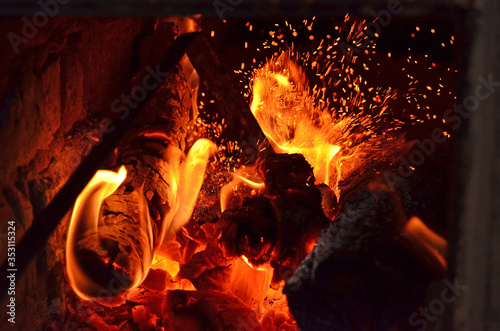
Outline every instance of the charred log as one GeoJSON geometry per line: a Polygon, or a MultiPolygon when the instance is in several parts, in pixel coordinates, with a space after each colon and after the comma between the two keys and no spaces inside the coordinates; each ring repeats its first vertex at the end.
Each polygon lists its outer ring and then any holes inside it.
{"type": "Polygon", "coordinates": [[[263,159],[259,164],[259,171],[265,183],[265,194],[268,196],[274,196],[282,193],[288,189],[297,189],[309,186],[313,186],[315,179],[312,167],[311,167],[302,154],[270,154],[263,159]]]}
{"type": "Polygon", "coordinates": [[[302,330],[385,330],[396,329],[405,330],[409,328],[408,317],[425,301],[425,291],[431,280],[442,275],[444,267],[405,230],[407,219],[404,206],[396,192],[387,183],[384,179],[378,178],[364,183],[346,197],[336,218],[319,236],[317,245],[286,284],[284,292],[287,296],[290,309],[302,330]]]}
{"type": "Polygon", "coordinates": [[[191,44],[187,51],[191,61],[199,74],[205,87],[214,97],[219,105],[218,112],[225,119],[228,129],[223,132],[223,137],[232,139],[236,138],[241,142],[247,141],[248,137],[261,137],[263,135],[259,126],[252,114],[246,101],[235,87],[230,76],[225,72],[219,59],[209,40],[205,37],[199,36],[195,43],[191,44]]]}
{"type": "Polygon", "coordinates": [[[279,282],[284,278],[290,277],[308,253],[308,246],[314,243],[319,233],[329,222],[322,209],[322,196],[320,190],[314,186],[314,175],[311,167],[301,154],[270,154],[259,163],[259,171],[265,182],[264,194],[254,197],[245,198],[241,206],[227,210],[222,214],[219,223],[220,241],[226,253],[232,256],[238,256],[245,255],[253,265],[260,265],[270,261],[274,269],[273,283],[279,282]]]}
{"type": "Polygon", "coordinates": [[[275,251],[273,253],[273,262],[271,265],[275,268],[274,279],[275,284],[283,279],[288,279],[299,266],[314,245],[317,237],[321,230],[327,226],[330,221],[325,215],[322,208],[322,199],[320,191],[315,187],[308,187],[300,189],[288,189],[282,194],[278,196],[274,202],[278,217],[279,230],[280,238],[275,251]]]}
{"type": "MultiPolygon", "coordinates": [[[[122,302],[123,298],[117,299],[123,291],[137,283],[137,277],[142,280],[152,260],[154,251],[162,241],[171,220],[171,211],[176,209],[175,200],[178,177],[178,168],[181,155],[179,147],[183,146],[190,112],[191,92],[180,67],[178,65],[168,76],[159,90],[144,109],[143,114],[129,131],[118,150],[111,166],[125,165],[128,175],[120,187],[104,201],[101,212],[100,224],[97,230],[90,230],[79,238],[75,245],[75,255],[82,263],[88,276],[104,288],[108,288],[118,272],[121,276],[120,290],[116,288],[112,298],[102,298],[103,303],[113,304],[122,302]]],[[[172,43],[171,39],[161,47],[167,47],[172,43]]],[[[169,24],[164,28],[173,29],[173,25],[169,24]]],[[[163,52],[156,50],[148,54],[154,54],[163,52]]],[[[172,30],[168,35],[175,36],[172,30]]],[[[149,47],[146,39],[145,47],[149,47]]]]}
{"type": "Polygon", "coordinates": [[[245,255],[249,260],[258,265],[268,261],[270,252],[273,249],[278,238],[278,226],[276,216],[271,201],[262,195],[245,199],[240,208],[225,211],[221,216],[219,226],[222,228],[220,240],[227,253],[231,256],[240,256],[245,255]]]}

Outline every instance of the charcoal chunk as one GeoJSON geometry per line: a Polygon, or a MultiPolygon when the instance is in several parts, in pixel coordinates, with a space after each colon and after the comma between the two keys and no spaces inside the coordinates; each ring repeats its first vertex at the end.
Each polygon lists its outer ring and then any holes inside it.
{"type": "Polygon", "coordinates": [[[219,224],[221,231],[220,241],[226,252],[232,256],[239,256],[244,255],[258,265],[265,262],[265,256],[275,244],[279,236],[277,221],[273,207],[270,200],[262,195],[255,197],[245,198],[241,207],[225,211],[221,216],[219,224]]]}
{"type": "Polygon", "coordinates": [[[291,188],[299,188],[307,186],[313,186],[315,181],[313,170],[302,154],[271,154],[261,161],[259,165],[259,171],[265,183],[265,195],[269,196],[273,196],[281,193],[285,190],[291,188]]]}

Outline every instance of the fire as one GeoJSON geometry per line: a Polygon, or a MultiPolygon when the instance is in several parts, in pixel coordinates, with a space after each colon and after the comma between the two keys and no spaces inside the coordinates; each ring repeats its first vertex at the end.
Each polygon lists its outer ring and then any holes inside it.
{"type": "Polygon", "coordinates": [[[305,75],[299,66],[291,60],[289,52],[284,52],[280,57],[271,59],[260,69],[255,74],[252,88],[253,98],[250,108],[265,135],[271,144],[275,152],[292,154],[297,153],[303,154],[306,159],[314,169],[315,177],[318,183],[324,183],[328,185],[332,182],[330,172],[332,160],[340,150],[340,146],[335,144],[335,134],[332,117],[322,107],[315,104],[314,99],[310,92],[305,75]]]}
{"type": "Polygon", "coordinates": [[[191,119],[195,119],[198,118],[199,110],[198,111],[197,101],[199,86],[200,79],[198,74],[194,68],[188,56],[185,54],[181,60],[180,64],[183,69],[184,74],[191,88],[192,94],[191,119]]]}
{"type": "Polygon", "coordinates": [[[81,298],[89,300],[97,296],[97,293],[102,289],[100,285],[96,284],[82,269],[80,264],[76,258],[74,250],[76,240],[82,235],[89,230],[97,231],[99,218],[99,213],[102,201],[114,192],[126,178],[127,172],[124,166],[121,166],[118,172],[103,170],[98,171],[84,189],[77,199],[72,213],[66,246],[67,275],[70,285],[81,298]]]}
{"type": "Polygon", "coordinates": [[[250,194],[256,194],[264,188],[264,184],[257,174],[257,170],[255,165],[250,166],[242,166],[235,174],[234,172],[232,181],[228,183],[221,188],[220,195],[221,212],[234,207],[238,204],[238,200],[243,196],[246,190],[250,190],[250,194]]]}
{"type": "Polygon", "coordinates": [[[251,307],[256,305],[255,310],[260,318],[263,311],[263,303],[268,293],[273,275],[273,269],[269,264],[265,264],[257,268],[254,267],[244,255],[241,258],[234,261],[234,268],[231,275],[230,283],[231,291],[234,293],[251,307]]]}
{"type": "MultiPolygon", "coordinates": [[[[98,275],[88,275],[84,267],[86,262],[84,257],[78,257],[75,251],[75,244],[81,239],[84,234],[93,233],[99,234],[100,211],[102,202],[117,190],[127,176],[127,171],[122,165],[117,173],[105,170],[98,171],[79,196],[75,204],[71,218],[66,248],[67,273],[69,282],[77,295],[85,300],[100,299],[101,293],[108,292],[103,304],[114,305],[122,303],[129,293],[144,281],[154,261],[154,249],[160,246],[166,233],[177,231],[189,221],[202,185],[208,160],[217,150],[216,144],[206,139],[200,139],[194,143],[184,161],[182,161],[182,152],[175,148],[169,151],[172,168],[174,172],[171,179],[172,195],[171,208],[165,217],[158,238],[159,243],[153,243],[152,227],[148,209],[148,201],[143,197],[144,211],[144,224],[140,224],[140,233],[136,233],[139,245],[133,249],[142,250],[138,255],[142,257],[139,269],[136,265],[126,272],[126,280],[122,280],[123,288],[114,292],[110,296],[108,287],[116,288],[117,285],[99,283],[95,281],[98,275]]],[[[167,266],[170,272],[174,274],[178,273],[178,266],[172,263],[167,266]]],[[[113,267],[120,271],[121,267],[108,259],[103,264],[113,263],[113,267]]],[[[100,240],[97,235],[94,240],[100,240]]]]}
{"type": "Polygon", "coordinates": [[[241,257],[247,264],[248,265],[254,269],[263,271],[264,270],[268,269],[262,266],[258,267],[252,265],[246,256],[242,255],[241,257]]]}
{"type": "Polygon", "coordinates": [[[181,166],[181,171],[179,189],[178,195],[179,194],[181,203],[172,221],[171,228],[173,231],[177,231],[189,221],[192,213],[200,190],[203,182],[205,172],[209,157],[213,155],[218,150],[216,145],[211,141],[207,139],[198,139],[191,148],[184,163],[181,166]]]}
{"type": "MultiPolygon", "coordinates": [[[[324,102],[326,88],[311,88],[305,74],[305,64],[300,64],[292,49],[276,55],[253,73],[251,110],[275,153],[302,154],[313,168],[316,184],[324,183],[330,187],[318,184],[318,189],[328,189],[323,195],[323,206],[328,217],[333,219],[334,197],[329,195],[333,189],[338,196],[340,180],[369,167],[369,160],[392,154],[387,143],[392,137],[379,138],[374,128],[388,108],[387,100],[395,96],[390,90],[378,92],[374,98],[360,90],[363,78],[353,75],[353,69],[342,63],[342,70],[334,67],[336,61],[329,61],[325,69],[321,60],[308,53],[311,65],[326,86],[332,81],[325,78],[333,72],[347,73],[344,81],[349,82],[350,97],[334,94],[332,101],[338,98],[340,106],[331,108],[327,97],[324,102]],[[361,112],[368,103],[371,114],[361,112]],[[348,112],[355,108],[355,115],[348,112]],[[317,97],[322,93],[323,99],[317,97]]],[[[208,139],[199,139],[192,147],[186,157],[180,150],[173,148],[165,153],[170,155],[172,170],[172,201],[168,201],[170,208],[160,230],[159,243],[147,242],[142,268],[131,273],[131,281],[122,297],[141,284],[151,270],[164,269],[171,279],[177,275],[186,261],[174,260],[170,255],[154,251],[164,240],[167,245],[175,242],[176,232],[189,222],[203,182],[208,160],[219,148],[208,139]]],[[[81,235],[89,231],[99,232],[99,213],[102,201],[116,191],[128,175],[123,165],[118,172],[99,171],[80,195],[73,210],[66,249],[67,272],[70,285],[80,297],[87,300],[96,299],[104,288],[85,273],[75,254],[74,245],[81,235]]],[[[278,289],[270,288],[274,271],[269,258],[279,261],[279,256],[270,250],[265,263],[259,264],[257,259],[252,260],[253,250],[233,260],[228,289],[255,310],[261,321],[279,309],[273,302],[278,302],[288,311],[286,298],[282,293],[283,281],[278,289]]],[[[259,174],[258,164],[242,166],[233,174],[232,181],[222,187],[220,193],[221,212],[236,206],[246,197],[264,193],[265,184],[259,174]]],[[[415,217],[406,224],[405,234],[426,250],[445,268],[446,241],[428,228],[422,221],[415,217]]],[[[184,56],[180,63],[193,91],[192,119],[196,118],[198,113],[196,96],[199,84],[199,78],[188,57],[184,56]]],[[[151,238],[151,224],[147,215],[148,221],[137,236],[141,238],[151,238]]],[[[179,282],[168,284],[168,289],[196,289],[186,278],[187,286],[179,282]]],[[[144,133],[143,138],[169,140],[165,133],[144,133]]],[[[305,242],[305,252],[310,253],[316,244],[316,237],[305,242]]],[[[104,263],[113,264],[108,257],[104,263]]],[[[338,82],[328,87],[336,87],[338,82]]],[[[205,249],[206,244],[197,249],[205,249]]],[[[286,318],[293,319],[289,313],[286,318]]],[[[265,237],[260,237],[262,244],[265,237]]]]}
{"type": "Polygon", "coordinates": [[[405,227],[404,231],[406,235],[410,236],[415,239],[436,259],[443,269],[443,270],[447,270],[447,264],[445,258],[448,244],[446,240],[442,237],[430,229],[419,217],[413,216],[408,221],[405,227]]]}

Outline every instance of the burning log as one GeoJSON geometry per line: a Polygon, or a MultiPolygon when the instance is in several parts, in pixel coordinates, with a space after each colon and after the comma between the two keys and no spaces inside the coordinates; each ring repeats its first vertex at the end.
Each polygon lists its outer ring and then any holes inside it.
{"type": "MultiPolygon", "coordinates": [[[[143,111],[143,116],[137,119],[117,150],[111,164],[115,167],[123,165],[118,174],[98,173],[79,198],[75,206],[69,231],[67,247],[68,278],[76,293],[86,299],[96,299],[107,305],[122,304],[129,290],[139,285],[146,277],[156,249],[162,242],[167,232],[178,230],[189,218],[201,185],[208,157],[217,149],[209,140],[200,140],[194,144],[185,160],[181,148],[185,147],[186,128],[190,120],[191,90],[179,65],[168,73],[156,73],[167,77],[143,111]],[[104,197],[103,210],[98,210],[104,197]],[[109,176],[109,178],[96,178],[99,176],[109,176]]],[[[164,52],[160,49],[169,46],[168,42],[159,49],[151,49],[144,57],[147,61],[164,52]]],[[[156,33],[175,28],[172,24],[161,25],[156,29],[156,33]]],[[[129,107],[134,107],[134,103],[130,100],[121,100],[129,107]]],[[[151,46],[145,38],[145,47],[151,46]]],[[[124,105],[123,110],[126,116],[127,109],[124,105]]]]}
{"type": "Polygon", "coordinates": [[[152,260],[154,251],[162,241],[166,231],[169,227],[178,208],[178,188],[180,177],[179,168],[181,153],[178,147],[186,134],[184,128],[189,121],[190,91],[178,66],[168,78],[157,94],[144,111],[144,116],[128,134],[119,150],[115,163],[125,165],[127,175],[120,187],[104,201],[99,220],[99,226],[91,228],[77,238],[73,244],[75,257],[83,272],[88,278],[87,282],[94,283],[90,287],[75,281],[74,285],[88,297],[98,298],[100,290],[113,288],[115,293],[100,295],[104,304],[115,304],[124,300],[120,296],[127,289],[138,285],[145,277],[152,260]],[[117,274],[121,276],[117,285],[117,274]]]}
{"type": "MultiPolygon", "coordinates": [[[[196,34],[187,34],[178,38],[174,44],[171,39],[164,43],[161,52],[156,53],[157,72],[152,72],[150,67],[143,67],[131,81],[132,93],[139,91],[139,95],[133,99],[138,102],[132,102],[130,96],[122,94],[121,100],[126,106],[115,107],[117,99],[112,104],[112,112],[121,114],[117,119],[115,114],[109,116],[116,119],[114,125],[107,116],[99,122],[99,130],[106,134],[100,143],[95,145],[91,151],[79,165],[63,187],[56,195],[46,208],[39,213],[33,221],[33,225],[15,248],[19,257],[15,262],[19,273],[23,273],[31,260],[41,247],[46,244],[47,240],[76,199],[78,195],[99,167],[103,165],[118,144],[121,138],[134,121],[137,115],[150,100],[156,90],[164,80],[164,74],[169,72],[181,58],[187,45],[191,42],[196,34]],[[151,79],[147,90],[137,82],[145,84],[146,80],[153,78],[156,82],[151,85],[151,79]],[[166,47],[169,53],[164,53],[166,47]]],[[[1,267],[2,271],[8,269],[7,260],[1,267]]],[[[6,295],[7,290],[1,292],[2,296],[6,295]]],[[[1,287],[7,289],[6,285],[1,287]]]]}
{"type": "Polygon", "coordinates": [[[244,255],[254,264],[259,265],[268,261],[270,252],[275,245],[279,235],[277,222],[273,207],[269,199],[262,195],[245,199],[240,207],[236,209],[229,209],[222,214],[220,219],[219,226],[221,228],[220,241],[228,255],[235,257],[244,255]]]}
{"type": "Polygon", "coordinates": [[[258,196],[245,198],[241,206],[224,211],[218,224],[220,232],[219,239],[224,250],[229,256],[245,256],[251,264],[257,266],[270,261],[274,269],[273,282],[277,283],[293,273],[310,250],[310,245],[314,243],[318,234],[329,222],[322,209],[322,196],[320,190],[314,186],[315,179],[311,167],[301,154],[271,154],[263,159],[259,164],[259,174],[264,180],[263,194],[258,196]]]}
{"type": "Polygon", "coordinates": [[[336,218],[318,237],[318,244],[286,284],[284,291],[288,300],[290,309],[302,330],[369,330],[408,329],[408,318],[424,300],[427,286],[432,279],[443,275],[446,265],[430,245],[425,245],[421,233],[426,232],[429,237],[437,236],[420,222],[423,230],[418,236],[413,229],[414,225],[408,227],[405,207],[397,193],[383,177],[366,181],[346,197],[336,218]]]}

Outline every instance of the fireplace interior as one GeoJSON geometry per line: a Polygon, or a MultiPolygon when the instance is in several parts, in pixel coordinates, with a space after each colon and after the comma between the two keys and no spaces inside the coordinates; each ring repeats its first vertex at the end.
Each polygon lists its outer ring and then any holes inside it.
{"type": "Polygon", "coordinates": [[[11,295],[12,282],[2,276],[2,330],[460,330],[476,324],[492,330],[500,321],[492,315],[499,299],[485,289],[498,285],[494,237],[499,234],[493,197],[498,179],[496,150],[498,117],[490,108],[499,103],[495,88],[498,80],[497,45],[484,51],[493,14],[481,12],[486,23],[476,25],[475,4],[444,3],[439,5],[391,2],[365,7],[360,4],[288,7],[274,4],[268,14],[257,10],[253,1],[236,5],[216,0],[210,8],[186,3],[178,8],[130,5],[90,9],[78,2],[60,8],[62,15],[36,21],[35,7],[6,6],[1,21],[0,139],[3,153],[0,164],[1,259],[7,267],[11,226],[15,228],[15,294],[11,295]],[[126,16],[70,16],[77,14],[111,14],[111,8],[126,16]],[[11,296],[15,303],[15,324],[9,314],[11,296]],[[456,296],[446,302],[442,297],[445,287],[456,296]],[[478,81],[488,97],[478,97],[478,81]],[[483,61],[497,63],[486,72],[483,61]]]}

